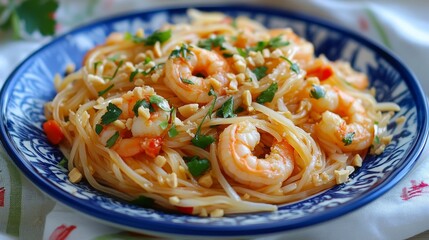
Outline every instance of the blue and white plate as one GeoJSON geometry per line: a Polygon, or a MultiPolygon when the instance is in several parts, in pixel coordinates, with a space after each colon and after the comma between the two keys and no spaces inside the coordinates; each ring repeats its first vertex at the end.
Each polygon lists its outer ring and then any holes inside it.
{"type": "Polygon", "coordinates": [[[62,156],[59,150],[49,144],[41,128],[45,118],[43,114],[43,105],[54,97],[53,77],[59,71],[63,71],[68,63],[80,66],[86,51],[103,42],[108,34],[114,31],[134,31],[141,26],[148,31],[154,31],[166,22],[175,23],[187,21],[186,8],[159,9],[125,15],[97,22],[77,29],[55,39],[28,57],[11,75],[6,82],[0,96],[1,102],[0,119],[1,141],[9,154],[22,173],[43,191],[58,201],[76,210],[99,220],[129,229],[141,232],[169,235],[225,236],[244,236],[266,234],[289,230],[311,225],[335,218],[358,208],[377,198],[394,186],[412,167],[422,150],[428,134],[428,112],[426,99],[418,82],[403,63],[383,48],[352,32],[322,21],[295,13],[258,7],[243,6],[205,7],[200,9],[208,11],[220,11],[232,16],[244,15],[257,20],[270,28],[291,27],[301,36],[314,43],[317,54],[324,54],[331,60],[343,59],[350,62],[353,67],[368,74],[372,86],[377,89],[377,101],[391,101],[400,105],[401,111],[395,115],[388,129],[389,133],[394,135],[392,142],[381,156],[367,156],[362,167],[353,174],[350,181],[304,200],[281,206],[277,212],[226,216],[222,218],[207,218],[169,213],[135,206],[92,189],[89,185],[84,183],[72,184],[68,181],[66,171],[57,165],[62,156]],[[396,124],[394,120],[399,116],[406,116],[406,123],[396,124]]]}

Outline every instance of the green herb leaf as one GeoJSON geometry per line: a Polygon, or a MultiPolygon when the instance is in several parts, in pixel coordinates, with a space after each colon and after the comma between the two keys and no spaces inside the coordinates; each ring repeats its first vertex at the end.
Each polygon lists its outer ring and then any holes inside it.
{"type": "Polygon", "coordinates": [[[117,131],[107,140],[106,145],[106,147],[111,148],[116,142],[119,136],[119,132],[117,131]]]}
{"type": "Polygon", "coordinates": [[[222,54],[224,58],[230,58],[234,55],[231,53],[224,53],[222,54]]]}
{"type": "Polygon", "coordinates": [[[168,101],[164,98],[158,95],[151,95],[149,101],[150,99],[150,103],[155,104],[163,110],[165,111],[169,111],[171,110],[169,106],[168,101]]]}
{"type": "Polygon", "coordinates": [[[277,48],[289,45],[290,43],[287,41],[282,41],[281,39],[281,35],[278,36],[273,38],[269,40],[268,45],[269,47],[273,48],[277,48]]]}
{"type": "Polygon", "coordinates": [[[107,60],[114,62],[116,62],[118,59],[120,55],[118,53],[112,56],[107,58],[107,60]]]}
{"type": "Polygon", "coordinates": [[[164,121],[162,121],[159,125],[162,130],[165,130],[168,126],[168,121],[166,120],[164,121]]]}
{"type": "Polygon", "coordinates": [[[202,175],[204,173],[210,168],[210,164],[209,160],[205,159],[201,159],[197,156],[192,156],[194,157],[183,157],[186,161],[188,158],[188,161],[186,163],[188,167],[189,172],[191,173],[193,177],[198,177],[202,175]]]}
{"type": "Polygon", "coordinates": [[[258,67],[252,70],[252,71],[256,76],[258,81],[267,75],[267,73],[266,73],[268,69],[266,66],[261,66],[259,67],[258,67]]]}
{"type": "Polygon", "coordinates": [[[290,65],[290,70],[296,73],[297,74],[301,73],[300,72],[300,69],[298,65],[287,58],[283,56],[281,56],[279,57],[287,61],[290,65]]]}
{"type": "Polygon", "coordinates": [[[24,23],[25,28],[26,32],[31,33],[38,31],[43,35],[53,35],[55,32],[55,26],[56,22],[53,16],[58,7],[58,2],[54,0],[46,0],[44,1],[22,1],[22,3],[16,7],[12,14],[16,16],[20,21],[24,23]]]}
{"type": "Polygon", "coordinates": [[[194,85],[195,83],[188,79],[187,79],[180,77],[180,78],[182,82],[187,84],[194,85]]]}
{"type": "Polygon", "coordinates": [[[105,125],[113,122],[117,120],[121,114],[122,112],[122,110],[112,103],[109,103],[107,107],[107,111],[101,118],[101,124],[105,125]]]}
{"type": "Polygon", "coordinates": [[[110,79],[110,80],[114,79],[117,74],[117,73],[119,69],[123,64],[124,62],[125,61],[121,60],[120,61],[118,64],[117,68],[115,70],[114,74],[110,77],[105,77],[106,79],[110,79]]]}
{"type": "Polygon", "coordinates": [[[220,47],[221,51],[222,50],[224,49],[222,45],[225,41],[225,40],[224,36],[216,36],[214,37],[200,41],[198,43],[198,47],[203,48],[209,50],[210,50],[213,48],[220,47]]]}
{"type": "Polygon", "coordinates": [[[168,131],[168,136],[170,137],[174,137],[178,135],[178,132],[174,123],[168,131]]]}
{"type": "Polygon", "coordinates": [[[170,28],[169,30],[163,31],[156,31],[145,39],[144,41],[145,45],[149,46],[153,46],[157,42],[163,43],[169,40],[171,37],[172,32],[170,28]]]}
{"type": "Polygon", "coordinates": [[[103,126],[100,124],[96,124],[95,129],[95,133],[96,131],[97,135],[99,135],[103,129],[103,126]]]}
{"type": "Polygon", "coordinates": [[[380,144],[380,139],[378,135],[377,134],[374,138],[374,144],[378,144],[376,145],[380,144]]]}
{"type": "Polygon", "coordinates": [[[212,86],[208,94],[210,96],[214,96],[214,100],[213,100],[211,105],[198,127],[196,133],[194,137],[191,141],[194,145],[204,149],[205,148],[215,141],[214,137],[207,135],[201,134],[201,127],[205,120],[209,115],[210,119],[217,99],[217,95],[212,86]]]}
{"type": "Polygon", "coordinates": [[[189,49],[187,44],[182,44],[180,48],[178,49],[174,49],[171,53],[169,57],[170,58],[176,58],[181,57],[186,59],[188,54],[192,54],[192,53],[189,49]]]}
{"type": "Polygon", "coordinates": [[[245,109],[241,106],[240,106],[233,112],[236,114],[238,114],[244,111],[245,109]]]}
{"type": "Polygon", "coordinates": [[[231,97],[223,104],[222,105],[217,112],[217,115],[218,117],[227,118],[235,117],[233,106],[234,106],[234,101],[233,97],[231,97]]]}
{"type": "Polygon", "coordinates": [[[94,70],[94,74],[96,72],[98,65],[102,63],[101,61],[96,61],[98,62],[94,62],[93,66],[94,70]]]}
{"type": "Polygon", "coordinates": [[[114,86],[114,84],[112,84],[105,89],[98,92],[98,96],[102,96],[112,89],[114,86]]]}
{"type": "Polygon", "coordinates": [[[67,169],[68,161],[69,160],[65,157],[63,157],[57,165],[59,166],[67,169]]]}
{"type": "Polygon", "coordinates": [[[139,99],[139,101],[138,99],[133,107],[133,111],[137,117],[139,116],[138,111],[139,107],[141,107],[148,108],[150,113],[154,112],[155,111],[152,105],[145,99],[139,99]]]}
{"type": "Polygon", "coordinates": [[[273,100],[274,96],[278,89],[278,85],[277,83],[273,83],[257,97],[256,102],[260,103],[261,104],[268,102],[270,102],[273,100]]]}
{"type": "Polygon", "coordinates": [[[322,86],[318,85],[314,85],[313,83],[313,87],[310,91],[310,97],[317,99],[323,98],[324,97],[326,93],[325,89],[322,86]]]}
{"type": "Polygon", "coordinates": [[[145,65],[152,61],[151,57],[147,56],[146,55],[144,62],[145,65]]]}
{"type": "Polygon", "coordinates": [[[351,133],[347,133],[343,139],[342,140],[343,144],[344,142],[344,146],[348,146],[348,145],[352,144],[354,136],[355,136],[355,132],[349,132],[351,133]]]}
{"type": "Polygon", "coordinates": [[[129,78],[129,82],[133,82],[135,77],[139,72],[139,69],[135,69],[130,75],[129,78]]]}
{"type": "Polygon", "coordinates": [[[143,196],[139,196],[139,197],[131,201],[130,202],[130,203],[144,207],[152,207],[154,205],[155,201],[154,199],[147,197],[143,196]]]}
{"type": "Polygon", "coordinates": [[[161,64],[156,65],[148,70],[149,71],[145,71],[141,72],[144,76],[146,76],[150,74],[154,71],[160,67],[164,65],[164,63],[159,63],[161,64]]]}
{"type": "Polygon", "coordinates": [[[247,57],[248,55],[248,50],[246,49],[241,48],[237,48],[237,51],[239,55],[243,57],[247,57]]]}
{"type": "Polygon", "coordinates": [[[257,45],[254,47],[249,48],[249,50],[257,51],[261,51],[265,48],[268,47],[268,42],[262,41],[257,42],[257,45]]]}

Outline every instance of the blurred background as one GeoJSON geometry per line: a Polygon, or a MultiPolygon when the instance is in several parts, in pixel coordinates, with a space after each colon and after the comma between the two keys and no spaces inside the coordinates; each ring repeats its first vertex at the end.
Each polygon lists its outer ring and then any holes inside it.
{"type": "Polygon", "coordinates": [[[30,53],[48,41],[52,35],[59,35],[77,26],[105,17],[131,11],[137,11],[143,9],[173,5],[177,6],[190,4],[201,5],[220,3],[264,4],[262,6],[273,6],[299,12],[321,18],[354,30],[367,37],[372,39],[388,48],[396,54],[410,67],[420,80],[427,94],[429,93],[429,81],[426,77],[428,71],[421,59],[425,59],[429,48],[429,16],[426,12],[429,8],[429,1],[411,0],[406,1],[398,0],[376,0],[370,1],[348,0],[308,0],[304,1],[292,0],[213,0],[209,1],[197,0],[160,0],[154,1],[146,0],[140,1],[134,0],[0,0],[0,86],[14,67],[30,53]]]}

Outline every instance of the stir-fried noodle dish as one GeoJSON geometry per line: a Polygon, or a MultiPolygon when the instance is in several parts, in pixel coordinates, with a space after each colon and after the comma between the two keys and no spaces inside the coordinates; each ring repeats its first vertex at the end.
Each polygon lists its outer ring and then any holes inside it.
{"type": "Polygon", "coordinates": [[[200,216],[220,217],[225,214],[274,211],[282,204],[303,199],[333,186],[348,181],[350,174],[361,165],[367,154],[380,154],[393,137],[386,132],[387,125],[399,106],[389,102],[377,102],[374,97],[377,92],[369,87],[369,81],[366,75],[353,69],[348,62],[330,60],[323,56],[315,56],[313,45],[289,29],[269,29],[250,19],[243,17],[233,19],[220,13],[203,13],[196,10],[189,10],[190,23],[165,26],[148,35],[142,28],[135,32],[111,33],[103,44],[95,47],[86,54],[81,68],[76,71],[69,65],[65,77],[56,76],[54,83],[58,93],[45,107],[47,121],[42,125],[50,143],[58,144],[65,157],[60,163],[69,170],[68,179],[74,183],[84,180],[98,190],[138,205],[160,208],[200,216]]]}

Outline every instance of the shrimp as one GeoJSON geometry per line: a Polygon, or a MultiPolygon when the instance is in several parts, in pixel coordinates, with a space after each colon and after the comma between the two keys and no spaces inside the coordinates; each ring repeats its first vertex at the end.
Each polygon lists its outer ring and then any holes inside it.
{"type": "MultiPolygon", "coordinates": [[[[121,157],[131,157],[141,153],[144,153],[150,157],[154,158],[159,154],[162,144],[162,136],[166,134],[167,129],[163,127],[164,123],[168,123],[170,115],[169,112],[162,109],[155,104],[150,104],[150,97],[156,95],[152,88],[145,89],[141,88],[137,88],[133,92],[129,92],[125,94],[120,98],[111,101],[119,104],[118,108],[122,111],[118,119],[120,123],[116,124],[110,124],[104,128],[100,134],[100,141],[105,145],[110,137],[119,131],[120,137],[111,149],[115,150],[121,157]],[[142,106],[135,107],[137,103],[143,101],[147,103],[146,107],[142,106]],[[120,124],[121,122],[126,124],[120,124]]],[[[165,102],[163,106],[165,108],[169,108],[168,103],[164,98],[165,102]]]]}
{"type": "Polygon", "coordinates": [[[365,150],[371,145],[374,135],[374,125],[373,120],[369,118],[360,99],[356,99],[348,94],[334,87],[327,86],[323,86],[325,90],[325,95],[323,98],[315,99],[309,99],[312,103],[312,110],[322,113],[320,121],[315,126],[315,132],[319,139],[328,142],[332,142],[344,152],[365,150]]]}
{"type": "Polygon", "coordinates": [[[215,91],[220,95],[223,95],[225,91],[224,87],[228,85],[229,81],[226,76],[226,73],[230,71],[229,67],[225,59],[215,52],[196,47],[191,49],[192,54],[189,54],[190,59],[178,58],[170,58],[166,63],[166,76],[164,79],[166,85],[185,103],[200,103],[205,104],[211,101],[213,98],[207,95],[212,85],[215,91]],[[203,75],[204,77],[198,76],[203,75]]]}
{"type": "Polygon", "coordinates": [[[218,154],[220,163],[225,173],[236,181],[251,187],[260,187],[285,181],[292,173],[294,166],[294,150],[290,144],[286,141],[276,142],[272,145],[270,154],[266,155],[265,159],[254,156],[252,152],[258,144],[260,140],[260,135],[255,126],[247,121],[234,124],[227,127],[221,134],[219,138],[219,146],[218,154]]]}

